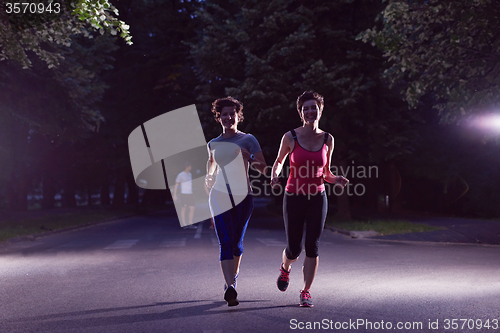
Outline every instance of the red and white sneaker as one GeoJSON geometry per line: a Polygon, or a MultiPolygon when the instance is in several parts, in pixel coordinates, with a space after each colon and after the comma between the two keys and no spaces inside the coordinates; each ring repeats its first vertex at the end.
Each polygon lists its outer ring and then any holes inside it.
{"type": "Polygon", "coordinates": [[[300,303],[299,303],[301,307],[313,307],[312,296],[311,298],[310,291],[308,290],[301,290],[300,293],[300,303]]]}
{"type": "Polygon", "coordinates": [[[287,271],[283,268],[283,264],[281,264],[280,269],[280,274],[277,280],[277,286],[280,291],[284,291],[283,292],[287,290],[289,283],[289,277],[290,271],[287,271]]]}

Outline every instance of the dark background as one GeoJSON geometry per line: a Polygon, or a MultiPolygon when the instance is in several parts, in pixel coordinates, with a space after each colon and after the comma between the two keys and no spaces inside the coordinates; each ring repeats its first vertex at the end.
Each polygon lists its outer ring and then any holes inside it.
{"type": "Polygon", "coordinates": [[[381,76],[388,65],[380,50],[355,38],[360,32],[382,23],[375,19],[385,5],[380,1],[195,1],[181,0],[159,1],[130,1],[113,1],[120,12],[120,19],[129,24],[134,44],[128,45],[118,37],[96,34],[92,40],[76,36],[71,46],[60,50],[66,57],[57,68],[51,69],[31,52],[32,68],[24,69],[14,60],[0,61],[0,210],[18,210],[95,205],[111,208],[157,206],[171,200],[169,191],[140,190],[135,184],[129,160],[127,139],[130,132],[145,121],[172,110],[196,103],[207,141],[219,134],[221,130],[210,114],[210,103],[217,98],[230,95],[244,102],[245,119],[239,129],[254,134],[260,142],[268,164],[273,164],[283,133],[301,125],[295,106],[295,100],[304,90],[314,90],[325,96],[325,107],[320,127],[335,136],[334,167],[378,168],[378,177],[347,174],[353,185],[363,184],[363,196],[352,195],[330,196],[330,202],[339,218],[352,218],[361,214],[419,212],[491,218],[500,216],[498,167],[500,162],[498,143],[455,123],[443,123],[439,113],[433,107],[437,98],[431,94],[423,96],[416,108],[410,109],[402,99],[398,85],[390,86],[381,76]]]}

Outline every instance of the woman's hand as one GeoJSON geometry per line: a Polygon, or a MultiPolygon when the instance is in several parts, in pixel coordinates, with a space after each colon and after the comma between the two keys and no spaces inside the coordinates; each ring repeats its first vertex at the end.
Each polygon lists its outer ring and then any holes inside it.
{"type": "Polygon", "coordinates": [[[211,189],[214,185],[215,184],[215,180],[214,176],[210,175],[206,175],[205,179],[205,183],[208,188],[211,189]]]}
{"type": "Polygon", "coordinates": [[[339,185],[343,187],[345,187],[349,181],[348,179],[342,176],[335,176],[334,183],[334,185],[339,185]]]}
{"type": "Polygon", "coordinates": [[[271,180],[271,187],[277,189],[275,188],[279,188],[281,185],[278,177],[273,177],[271,180]]]}

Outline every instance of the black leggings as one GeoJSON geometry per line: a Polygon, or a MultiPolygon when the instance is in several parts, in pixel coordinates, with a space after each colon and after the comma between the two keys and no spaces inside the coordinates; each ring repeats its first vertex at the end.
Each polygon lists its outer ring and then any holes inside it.
{"type": "Polygon", "coordinates": [[[285,253],[288,259],[293,260],[299,257],[302,250],[302,240],[304,232],[304,224],[305,226],[305,249],[307,257],[314,258],[318,257],[319,240],[325,223],[327,212],[327,197],[325,191],[320,193],[305,195],[285,192],[283,204],[283,211],[285,228],[287,239],[287,246],[285,253]]]}

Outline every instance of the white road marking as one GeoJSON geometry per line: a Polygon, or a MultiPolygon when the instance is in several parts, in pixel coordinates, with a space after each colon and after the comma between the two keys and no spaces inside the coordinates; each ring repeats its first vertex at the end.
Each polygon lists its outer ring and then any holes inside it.
{"type": "Polygon", "coordinates": [[[274,238],[256,238],[256,240],[267,246],[279,246],[281,247],[286,246],[286,243],[282,241],[278,240],[274,238]]]}
{"type": "Polygon", "coordinates": [[[131,247],[135,245],[139,240],[119,240],[114,243],[104,248],[105,250],[118,249],[126,249],[131,247]]]}

